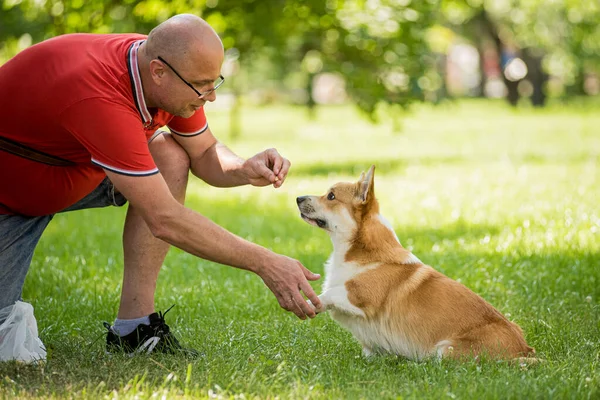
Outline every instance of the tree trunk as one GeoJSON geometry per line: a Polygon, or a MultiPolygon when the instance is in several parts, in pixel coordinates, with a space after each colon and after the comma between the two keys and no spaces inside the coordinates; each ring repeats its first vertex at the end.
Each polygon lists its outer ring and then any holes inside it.
{"type": "Polygon", "coordinates": [[[482,10],[477,19],[481,25],[482,31],[486,32],[493,41],[498,54],[500,55],[501,65],[501,73],[503,81],[507,89],[507,94],[506,99],[512,106],[516,106],[519,100],[520,96],[518,92],[518,87],[519,81],[512,81],[508,79],[504,73],[504,68],[508,60],[504,61],[503,55],[508,51],[508,47],[503,43],[494,24],[489,18],[485,10],[482,10]]]}
{"type": "Polygon", "coordinates": [[[229,137],[233,140],[238,139],[241,135],[241,124],[240,120],[241,100],[241,94],[239,89],[235,83],[236,79],[232,79],[232,86],[233,102],[231,107],[229,116],[230,118],[230,128],[229,137]]]}
{"type": "Polygon", "coordinates": [[[308,96],[306,106],[307,104],[308,115],[309,120],[316,120],[316,102],[313,97],[314,81],[316,74],[310,73],[309,72],[308,76],[306,88],[307,94],[308,96]]]}
{"type": "Polygon", "coordinates": [[[549,78],[548,74],[542,69],[542,60],[543,58],[542,53],[534,49],[523,49],[522,55],[523,59],[527,66],[528,70],[527,78],[533,84],[533,93],[531,99],[532,104],[536,107],[544,107],[546,100],[545,86],[549,78]]]}
{"type": "Polygon", "coordinates": [[[479,84],[477,88],[477,94],[476,92],[477,97],[485,97],[485,89],[487,82],[487,77],[485,67],[485,48],[480,36],[477,41],[477,48],[479,56],[479,63],[480,79],[479,84]]]}
{"type": "Polygon", "coordinates": [[[566,86],[565,94],[569,97],[586,95],[585,88],[585,72],[584,67],[580,65],[578,69],[578,72],[575,78],[575,82],[573,84],[566,86]]]}

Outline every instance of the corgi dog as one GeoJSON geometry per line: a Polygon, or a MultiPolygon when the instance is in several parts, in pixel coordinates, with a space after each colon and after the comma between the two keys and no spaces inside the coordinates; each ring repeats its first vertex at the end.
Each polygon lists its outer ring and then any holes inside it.
{"type": "Polygon", "coordinates": [[[403,248],[391,226],[379,213],[379,205],[374,193],[374,165],[366,174],[362,173],[357,183],[337,183],[322,196],[301,196],[296,199],[303,220],[326,231],[333,241],[333,252],[326,265],[323,293],[319,297],[322,305],[316,312],[329,311],[332,318],[349,330],[362,345],[364,356],[381,353],[393,353],[416,361],[432,357],[460,358],[486,356],[497,359],[515,359],[535,362],[532,356],[536,351],[527,345],[520,327],[509,320],[482,298],[463,285],[449,278],[422,262],[408,250],[403,248]]]}

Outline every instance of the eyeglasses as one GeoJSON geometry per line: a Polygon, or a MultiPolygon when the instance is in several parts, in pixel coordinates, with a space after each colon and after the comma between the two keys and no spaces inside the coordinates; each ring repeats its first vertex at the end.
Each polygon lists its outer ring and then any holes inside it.
{"type": "Polygon", "coordinates": [[[214,83],[214,85],[212,89],[202,92],[198,91],[194,86],[183,78],[169,63],[160,56],[156,57],[162,62],[168,66],[181,80],[197,94],[198,98],[203,98],[213,92],[217,89],[224,83],[225,79],[221,74],[218,79],[214,83]]]}

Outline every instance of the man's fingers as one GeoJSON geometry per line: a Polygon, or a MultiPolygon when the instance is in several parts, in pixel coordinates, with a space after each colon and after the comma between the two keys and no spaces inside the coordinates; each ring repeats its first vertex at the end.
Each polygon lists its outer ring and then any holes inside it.
{"type": "Polygon", "coordinates": [[[278,176],[281,181],[284,181],[287,176],[288,173],[291,165],[290,161],[284,158],[283,157],[283,161],[282,166],[279,172],[278,176]]]}
{"type": "MultiPolygon", "coordinates": [[[[287,294],[282,294],[281,296],[277,296],[278,301],[281,307],[286,310],[294,313],[299,319],[305,320],[307,316],[313,319],[316,315],[316,311],[314,307],[309,304],[298,290],[294,292],[287,294]]],[[[321,303],[315,305],[315,307],[319,307],[321,303]]],[[[316,300],[319,301],[318,297],[315,295],[316,300]]],[[[308,293],[305,289],[303,293],[308,293]]]]}
{"type": "Polygon", "coordinates": [[[320,308],[321,306],[321,302],[319,298],[312,288],[308,283],[309,282],[304,282],[299,285],[299,286],[302,291],[308,298],[316,308],[320,308]]]}
{"type": "Polygon", "coordinates": [[[289,306],[289,311],[291,311],[299,318],[303,320],[307,319],[306,318],[306,314],[301,308],[298,304],[304,303],[305,303],[303,299],[300,303],[299,302],[299,301],[295,299],[295,295],[294,298],[290,298],[289,300],[290,308],[289,306]]]}
{"type": "Polygon", "coordinates": [[[279,304],[281,308],[285,309],[289,311],[288,308],[287,300],[282,296],[274,292],[274,293],[279,304]]]}
{"type": "Polygon", "coordinates": [[[306,316],[303,310],[301,310],[296,301],[293,295],[285,292],[281,293],[275,295],[279,303],[280,307],[287,311],[293,312],[297,317],[304,320],[306,316]]]}
{"type": "Polygon", "coordinates": [[[272,183],[276,182],[276,175],[267,166],[263,164],[259,164],[258,167],[258,173],[268,181],[272,183]]]}
{"type": "Polygon", "coordinates": [[[306,267],[302,266],[301,267],[303,272],[306,279],[314,281],[320,279],[321,275],[320,274],[316,274],[307,269],[306,267]]]}
{"type": "MultiPolygon", "coordinates": [[[[318,308],[321,306],[321,302],[317,295],[313,289],[307,281],[303,281],[305,282],[301,282],[299,286],[300,288],[313,304],[314,306],[318,308]]],[[[306,279],[311,280],[317,280],[321,277],[319,274],[315,274],[302,265],[300,265],[306,279]]]]}
{"type": "Polygon", "coordinates": [[[288,160],[281,156],[276,149],[272,148],[258,154],[252,159],[253,171],[277,188],[281,186],[286,178],[291,164],[288,160]]]}
{"type": "Polygon", "coordinates": [[[282,186],[287,176],[290,167],[290,163],[287,159],[283,158],[282,159],[282,165],[280,171],[277,176],[278,180],[274,183],[274,188],[278,188],[282,186]]]}
{"type": "Polygon", "coordinates": [[[273,166],[272,170],[275,175],[279,178],[280,173],[282,169],[283,163],[283,157],[278,153],[276,149],[269,149],[268,152],[269,161],[273,166]]]}
{"type": "Polygon", "coordinates": [[[316,315],[316,309],[321,309],[321,301],[312,288],[306,278],[318,279],[320,276],[311,272],[307,269],[297,260],[291,259],[288,257],[281,257],[286,268],[275,273],[274,276],[280,275],[277,279],[271,279],[271,274],[275,272],[271,270],[265,276],[261,276],[267,285],[275,295],[281,307],[286,310],[294,313],[299,318],[304,320],[307,316],[313,319],[316,315]],[[305,295],[312,303],[312,305],[305,300],[305,295]]]}
{"type": "Polygon", "coordinates": [[[307,317],[313,318],[317,315],[316,314],[313,307],[305,300],[300,291],[300,287],[298,287],[298,288],[293,294],[293,298],[295,302],[299,307],[304,315],[309,316],[307,317]]]}

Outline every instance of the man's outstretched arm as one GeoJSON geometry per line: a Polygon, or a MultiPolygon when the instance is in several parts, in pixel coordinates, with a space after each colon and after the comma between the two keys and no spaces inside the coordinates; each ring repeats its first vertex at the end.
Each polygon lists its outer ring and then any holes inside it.
{"type": "Polygon", "coordinates": [[[142,177],[123,175],[106,170],[107,175],[116,187],[141,214],[153,235],[189,253],[208,260],[254,272],[259,275],[276,297],[281,307],[294,313],[300,318],[315,317],[314,309],[303,299],[302,291],[316,307],[320,302],[307,280],[315,280],[320,277],[306,269],[299,261],[273,252],[256,244],[250,242],[231,233],[204,216],[185,207],[174,199],[160,174],[142,177]]]}

